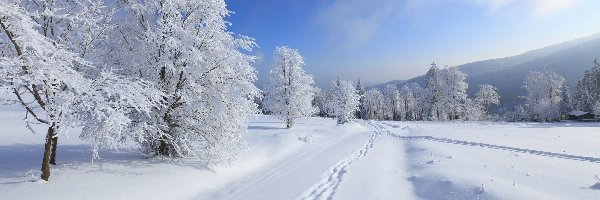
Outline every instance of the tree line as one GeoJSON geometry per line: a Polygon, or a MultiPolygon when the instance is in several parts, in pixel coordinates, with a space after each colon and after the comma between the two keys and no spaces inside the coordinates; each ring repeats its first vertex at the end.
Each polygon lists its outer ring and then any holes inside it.
{"type": "MultiPolygon", "coordinates": [[[[497,92],[497,88],[489,84],[479,85],[479,89],[473,97],[469,97],[466,92],[469,86],[466,82],[466,75],[456,67],[448,67],[441,69],[433,62],[425,76],[425,83],[423,87],[416,83],[392,84],[386,85],[382,91],[376,88],[366,90],[359,78],[353,89],[349,87],[352,83],[339,77],[327,91],[315,87],[312,78],[308,81],[302,81],[304,76],[310,77],[301,71],[302,76],[296,77],[291,74],[285,78],[287,84],[296,82],[296,85],[286,85],[272,77],[283,77],[275,72],[282,71],[283,64],[274,63],[270,81],[265,94],[266,99],[278,99],[279,104],[275,104],[271,101],[262,101],[264,113],[277,115],[288,121],[288,128],[292,126],[289,122],[301,117],[316,116],[337,118],[339,123],[347,122],[351,118],[370,120],[417,121],[425,120],[432,121],[450,121],[454,120],[469,121],[537,121],[542,122],[557,121],[569,118],[569,112],[576,110],[592,113],[600,118],[600,64],[595,60],[592,69],[588,70],[578,83],[573,96],[566,85],[565,78],[552,71],[547,70],[533,71],[528,73],[523,81],[522,88],[526,90],[526,95],[521,97],[524,103],[507,112],[501,113],[493,110],[501,105],[501,98],[497,92]],[[288,88],[303,88],[302,98],[293,95],[293,89],[284,89],[288,88]],[[289,103],[300,99],[305,102],[299,107],[294,103],[289,103]],[[290,118],[290,113],[299,114],[295,111],[302,111],[302,114],[290,118]],[[273,92],[273,88],[280,88],[281,92],[273,92]]],[[[293,66],[300,70],[304,63],[293,66]]],[[[302,59],[300,55],[296,54],[296,59],[302,59]]]]}

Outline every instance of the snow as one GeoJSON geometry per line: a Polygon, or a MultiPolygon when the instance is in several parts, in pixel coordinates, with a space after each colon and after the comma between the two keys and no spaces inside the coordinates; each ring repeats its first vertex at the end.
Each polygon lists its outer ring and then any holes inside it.
{"type": "Polygon", "coordinates": [[[143,159],[136,144],[126,145],[117,151],[102,149],[100,159],[92,161],[90,146],[79,141],[76,128],[71,130],[69,138],[62,137],[58,147],[58,166],[53,166],[50,181],[39,181],[39,165],[42,154],[44,134],[31,134],[25,127],[21,111],[3,110],[0,115],[3,138],[0,143],[0,199],[258,199],[593,199],[600,195],[596,178],[600,162],[600,123],[563,122],[559,123],[430,122],[355,121],[338,126],[335,120],[323,118],[306,118],[298,120],[294,129],[285,129],[286,124],[275,117],[261,115],[251,118],[245,140],[247,146],[237,160],[228,166],[207,167],[193,159],[143,159]]]}
{"type": "Polygon", "coordinates": [[[413,194],[413,187],[407,178],[409,176],[405,166],[405,161],[406,157],[404,151],[404,145],[402,141],[394,139],[387,135],[382,135],[381,138],[365,158],[358,160],[348,168],[349,173],[342,183],[335,199],[416,199],[416,195],[413,194]]]}
{"type": "Polygon", "coordinates": [[[577,116],[581,116],[589,113],[582,111],[572,111],[568,113],[568,115],[577,116]]]}
{"type": "Polygon", "coordinates": [[[600,193],[592,187],[597,183],[595,177],[600,161],[600,149],[597,144],[600,140],[600,123],[554,123],[550,124],[528,123],[503,123],[471,122],[467,123],[447,122],[388,122],[384,127],[395,134],[406,136],[418,136],[427,135],[438,138],[450,138],[469,142],[434,141],[422,139],[415,139],[407,142],[407,155],[413,186],[418,196],[427,199],[471,199],[476,196],[481,199],[595,199],[600,193]],[[525,151],[499,147],[500,146],[526,149],[525,151]],[[482,184],[485,192],[481,192],[482,184]],[[494,147],[487,144],[498,145],[494,147]]]}

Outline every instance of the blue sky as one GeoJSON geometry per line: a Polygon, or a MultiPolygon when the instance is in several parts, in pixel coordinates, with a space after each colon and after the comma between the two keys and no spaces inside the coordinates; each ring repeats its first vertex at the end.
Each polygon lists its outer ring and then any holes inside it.
{"type": "Polygon", "coordinates": [[[480,60],[510,56],[565,41],[594,34],[600,32],[600,1],[594,0],[232,0],[226,1],[229,9],[235,13],[226,19],[232,23],[230,31],[255,38],[260,47],[251,52],[260,57],[255,65],[259,74],[258,84],[263,85],[270,67],[272,54],[276,46],[285,45],[299,50],[307,63],[305,70],[313,75],[318,86],[325,86],[338,74],[354,80],[359,76],[366,82],[377,83],[400,79],[408,79],[425,73],[433,60],[441,66],[452,66],[480,60]]]}

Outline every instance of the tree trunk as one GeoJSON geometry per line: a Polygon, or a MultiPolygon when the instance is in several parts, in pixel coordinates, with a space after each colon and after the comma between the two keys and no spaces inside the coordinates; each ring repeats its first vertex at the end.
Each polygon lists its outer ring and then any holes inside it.
{"type": "Polygon", "coordinates": [[[287,122],[286,128],[288,128],[288,129],[292,127],[293,125],[293,120],[292,119],[288,119],[286,120],[287,122]]]}
{"type": "Polygon", "coordinates": [[[343,117],[338,117],[337,124],[344,124],[345,123],[345,119],[341,118],[343,117]]]}
{"type": "Polygon", "coordinates": [[[42,163],[42,167],[41,169],[42,173],[41,178],[46,181],[50,180],[49,179],[50,173],[50,160],[51,150],[53,139],[54,134],[55,136],[54,124],[52,124],[48,129],[48,131],[46,137],[46,141],[44,150],[44,154],[42,163]]]}
{"type": "Polygon", "coordinates": [[[53,136],[52,141],[52,145],[50,159],[49,163],[53,165],[56,165],[56,158],[57,142],[58,138],[55,134],[55,136],[53,136]]]}
{"type": "Polygon", "coordinates": [[[159,152],[157,152],[161,155],[165,155],[164,156],[168,155],[167,148],[166,139],[167,138],[163,135],[160,140],[159,147],[159,152]]]}

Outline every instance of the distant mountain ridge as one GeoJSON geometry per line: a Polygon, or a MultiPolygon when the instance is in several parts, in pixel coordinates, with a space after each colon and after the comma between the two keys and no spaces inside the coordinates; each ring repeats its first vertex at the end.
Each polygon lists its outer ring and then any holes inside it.
{"type": "MultiPolygon", "coordinates": [[[[479,89],[478,85],[489,84],[497,87],[502,102],[505,107],[510,107],[522,103],[522,100],[517,97],[525,95],[525,91],[522,87],[524,79],[528,72],[545,69],[554,71],[565,78],[569,87],[573,89],[586,70],[591,69],[593,60],[600,58],[600,33],[586,37],[580,38],[524,53],[519,55],[502,58],[492,59],[469,63],[457,66],[463,72],[467,74],[468,91],[469,97],[475,94],[479,89]]],[[[404,81],[401,81],[400,85],[408,83],[417,83],[424,88],[424,75],[404,81]]],[[[379,88],[384,87],[386,83],[372,87],[379,88]]]]}

